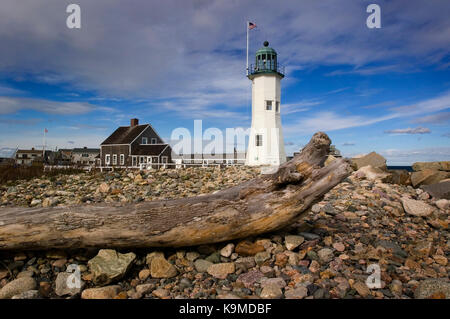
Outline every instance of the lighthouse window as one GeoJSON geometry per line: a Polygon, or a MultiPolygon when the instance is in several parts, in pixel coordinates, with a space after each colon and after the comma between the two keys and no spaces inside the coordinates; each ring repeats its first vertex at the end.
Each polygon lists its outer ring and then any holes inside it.
{"type": "Polygon", "coordinates": [[[262,135],[256,135],[256,137],[255,135],[256,139],[255,143],[256,141],[256,146],[262,146],[262,135]]]}
{"type": "Polygon", "coordinates": [[[266,110],[272,110],[272,101],[266,101],[266,110]]]}
{"type": "Polygon", "coordinates": [[[277,100],[276,105],[276,112],[279,112],[280,101],[279,103],[277,100]]]}

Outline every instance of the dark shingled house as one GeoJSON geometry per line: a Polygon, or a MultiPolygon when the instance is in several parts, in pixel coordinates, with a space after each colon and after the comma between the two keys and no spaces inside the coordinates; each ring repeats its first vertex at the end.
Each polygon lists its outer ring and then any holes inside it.
{"type": "Polygon", "coordinates": [[[160,164],[165,164],[172,163],[171,154],[172,150],[169,144],[165,143],[162,139],[156,132],[150,124],[139,125],[138,119],[131,119],[130,126],[123,126],[116,129],[101,145],[100,155],[101,159],[101,165],[105,167],[138,167],[142,164],[153,163],[155,168],[161,166],[160,164]]]}

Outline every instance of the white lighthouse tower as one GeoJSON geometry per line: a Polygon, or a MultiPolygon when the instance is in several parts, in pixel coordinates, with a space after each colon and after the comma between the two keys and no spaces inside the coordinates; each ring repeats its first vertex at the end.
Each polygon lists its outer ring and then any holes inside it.
{"type": "Polygon", "coordinates": [[[280,82],[284,75],[284,69],[277,63],[277,54],[274,49],[269,47],[269,43],[265,41],[264,46],[256,52],[256,62],[249,67],[248,77],[252,82],[252,118],[251,129],[246,158],[246,165],[254,166],[263,165],[278,166],[286,161],[286,156],[281,124],[281,91],[280,82]]]}

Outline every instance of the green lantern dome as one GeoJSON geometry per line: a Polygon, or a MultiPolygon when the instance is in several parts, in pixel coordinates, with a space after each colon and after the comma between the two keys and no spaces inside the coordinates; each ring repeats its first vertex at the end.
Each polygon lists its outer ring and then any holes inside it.
{"type": "Polygon", "coordinates": [[[252,64],[250,68],[248,77],[253,78],[257,74],[263,74],[272,73],[280,75],[282,77],[284,77],[284,68],[278,64],[278,60],[276,51],[273,48],[269,47],[269,42],[265,41],[262,48],[257,51],[255,57],[255,64],[252,64]]]}

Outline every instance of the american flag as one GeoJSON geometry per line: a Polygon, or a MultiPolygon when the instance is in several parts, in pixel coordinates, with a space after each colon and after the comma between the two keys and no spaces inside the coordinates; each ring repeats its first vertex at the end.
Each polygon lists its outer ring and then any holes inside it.
{"type": "Polygon", "coordinates": [[[256,24],[255,24],[251,22],[249,22],[248,26],[249,30],[251,30],[257,27],[256,24]]]}

